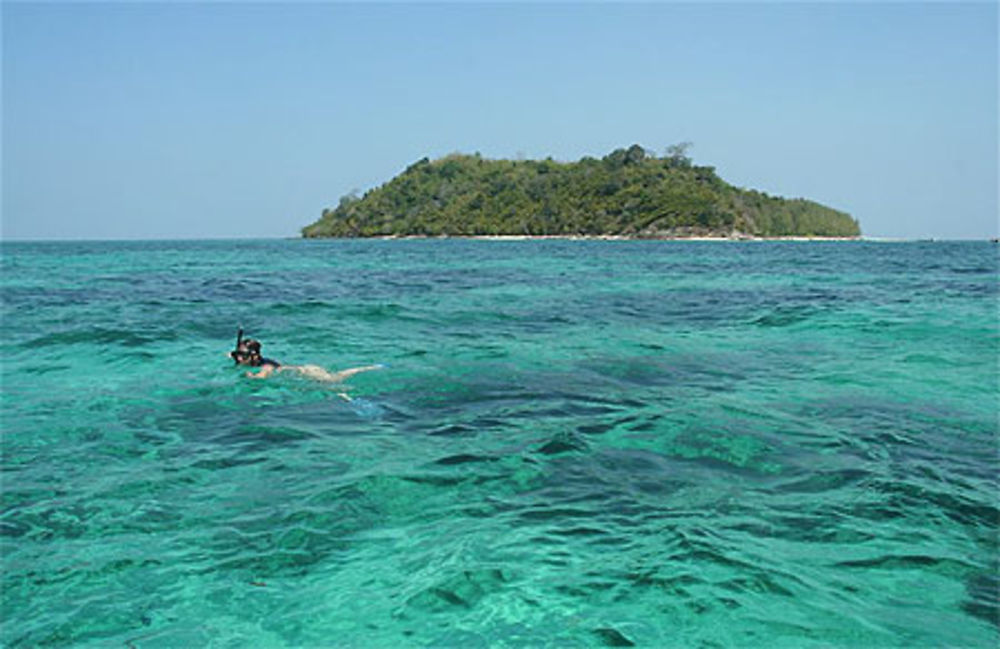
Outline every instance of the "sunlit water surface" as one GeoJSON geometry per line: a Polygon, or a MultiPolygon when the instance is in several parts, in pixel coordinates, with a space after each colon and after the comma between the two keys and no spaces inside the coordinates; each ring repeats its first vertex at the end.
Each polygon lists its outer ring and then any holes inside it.
{"type": "Polygon", "coordinates": [[[720,243],[532,241],[294,241],[4,244],[2,248],[2,644],[6,646],[273,647],[921,646],[998,646],[998,253],[990,243],[720,243]],[[328,386],[287,374],[251,381],[225,357],[239,324],[264,343],[264,354],[288,363],[315,363],[334,369],[379,362],[388,367],[349,380],[349,402],[328,386]]]}

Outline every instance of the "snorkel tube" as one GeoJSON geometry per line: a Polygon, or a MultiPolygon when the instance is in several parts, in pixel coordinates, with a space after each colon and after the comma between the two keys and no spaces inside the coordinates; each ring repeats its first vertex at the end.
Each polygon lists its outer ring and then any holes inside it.
{"type": "Polygon", "coordinates": [[[243,339],[243,330],[241,326],[238,330],[236,341],[236,345],[234,351],[229,354],[234,360],[234,361],[238,366],[239,362],[238,357],[241,353],[240,349],[243,339]]]}

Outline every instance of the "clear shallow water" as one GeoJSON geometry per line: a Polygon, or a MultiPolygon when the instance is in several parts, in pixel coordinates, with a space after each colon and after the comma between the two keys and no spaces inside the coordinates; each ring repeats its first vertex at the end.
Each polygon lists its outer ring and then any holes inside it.
{"type": "Polygon", "coordinates": [[[457,241],[311,241],[3,244],[2,642],[5,646],[264,647],[301,646],[996,646],[998,639],[998,247],[985,243],[859,243],[499,242],[457,241]],[[225,358],[239,322],[279,361],[341,368],[377,362],[389,367],[350,379],[352,403],[322,385],[286,375],[251,382],[225,358]]]}

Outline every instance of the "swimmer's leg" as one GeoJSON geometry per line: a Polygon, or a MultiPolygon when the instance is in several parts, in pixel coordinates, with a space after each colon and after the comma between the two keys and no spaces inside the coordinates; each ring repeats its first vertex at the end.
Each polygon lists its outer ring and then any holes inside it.
{"type": "Polygon", "coordinates": [[[328,382],[340,382],[356,374],[367,371],[379,369],[383,366],[375,365],[353,368],[348,369],[333,373],[317,365],[303,365],[301,366],[291,366],[290,368],[309,378],[319,381],[328,382]]]}
{"type": "Polygon", "coordinates": [[[356,374],[368,371],[382,369],[383,365],[370,365],[367,366],[352,368],[339,371],[333,374],[333,376],[337,377],[336,380],[341,381],[346,379],[356,374]]]}

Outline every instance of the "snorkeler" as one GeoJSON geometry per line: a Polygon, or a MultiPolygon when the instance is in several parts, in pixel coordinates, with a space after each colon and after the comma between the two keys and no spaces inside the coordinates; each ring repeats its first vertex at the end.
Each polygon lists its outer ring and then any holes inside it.
{"type": "Polygon", "coordinates": [[[261,342],[248,338],[244,339],[242,328],[238,332],[236,348],[228,354],[239,365],[245,365],[259,369],[259,371],[245,373],[248,377],[258,379],[266,378],[275,372],[292,371],[314,380],[333,383],[340,382],[356,374],[367,371],[381,369],[383,365],[372,365],[347,369],[332,373],[318,365],[283,365],[277,361],[261,356],[261,342]]]}

